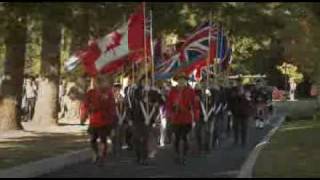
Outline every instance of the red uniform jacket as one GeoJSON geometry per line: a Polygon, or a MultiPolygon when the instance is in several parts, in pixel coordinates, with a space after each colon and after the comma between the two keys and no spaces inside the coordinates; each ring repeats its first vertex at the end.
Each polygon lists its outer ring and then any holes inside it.
{"type": "Polygon", "coordinates": [[[116,118],[115,101],[113,93],[111,88],[109,88],[103,91],[101,91],[96,89],[92,89],[88,91],[85,97],[81,109],[82,107],[82,116],[86,114],[89,114],[90,121],[89,124],[92,127],[100,127],[108,125],[110,125],[114,122],[116,118]]]}
{"type": "Polygon", "coordinates": [[[192,110],[194,114],[194,120],[197,121],[199,120],[200,112],[200,108],[199,99],[196,95],[195,91],[189,87],[185,87],[180,90],[177,88],[172,88],[169,93],[166,104],[166,111],[169,122],[170,121],[174,124],[191,124],[192,122],[192,110]]]}

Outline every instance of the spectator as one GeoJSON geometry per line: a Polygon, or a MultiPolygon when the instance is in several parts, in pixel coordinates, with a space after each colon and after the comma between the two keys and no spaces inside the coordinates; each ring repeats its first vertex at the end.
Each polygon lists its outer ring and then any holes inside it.
{"type": "Polygon", "coordinates": [[[37,93],[37,88],[35,83],[33,79],[32,78],[28,78],[27,80],[26,78],[25,92],[27,107],[27,117],[26,121],[31,121],[33,117],[37,93]]]}

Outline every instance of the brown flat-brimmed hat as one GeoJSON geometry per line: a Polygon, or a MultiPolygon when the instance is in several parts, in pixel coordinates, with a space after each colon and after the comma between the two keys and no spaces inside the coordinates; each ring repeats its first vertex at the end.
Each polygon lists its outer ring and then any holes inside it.
{"type": "Polygon", "coordinates": [[[185,74],[187,73],[181,72],[180,72],[176,74],[173,79],[176,80],[182,79],[187,80],[190,78],[185,74]]]}
{"type": "Polygon", "coordinates": [[[116,88],[121,88],[122,86],[122,84],[120,83],[115,83],[112,85],[116,88]]]}

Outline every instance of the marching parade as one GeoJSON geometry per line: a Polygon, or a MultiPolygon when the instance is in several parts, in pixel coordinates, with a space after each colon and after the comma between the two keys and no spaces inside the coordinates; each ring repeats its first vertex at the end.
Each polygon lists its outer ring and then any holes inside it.
{"type": "Polygon", "coordinates": [[[127,177],[131,178],[142,177],[160,178],[167,177],[235,177],[239,178],[266,177],[316,177],[320,175],[318,163],[320,146],[318,138],[320,130],[320,38],[320,4],[314,2],[294,3],[272,2],[106,2],[97,2],[0,2],[0,177],[40,177],[44,178],[59,177],[127,177]]]}
{"type": "Polygon", "coordinates": [[[172,146],[176,155],[172,158],[175,163],[183,165],[187,164],[187,157],[191,149],[195,149],[198,154],[211,153],[213,149],[219,148],[227,137],[233,137],[234,146],[246,147],[248,136],[247,130],[251,119],[254,119],[257,128],[263,128],[272,112],[271,104],[272,92],[267,87],[262,76],[257,78],[251,78],[251,84],[245,83],[243,77],[233,79],[229,77],[230,66],[232,62],[232,43],[225,33],[221,25],[212,23],[211,19],[198,27],[193,34],[174,46],[169,48],[163,47],[160,39],[153,45],[152,38],[152,12],[147,16],[144,2],[130,17],[128,24],[102,38],[91,41],[87,49],[79,51],[66,62],[65,66],[70,72],[82,63],[90,83],[89,90],[85,94],[80,107],[80,120],[83,126],[88,119],[88,131],[93,152],[93,163],[101,165],[106,160],[109,150],[115,156],[120,156],[124,149],[134,152],[136,163],[147,166],[149,160],[156,157],[158,149],[167,146],[172,146]],[[120,81],[114,79],[120,76],[120,81]],[[98,142],[101,144],[100,152],[98,142]]]}
{"type": "Polygon", "coordinates": [[[94,153],[93,160],[94,163],[103,163],[106,158],[108,145],[112,146],[111,154],[118,156],[125,149],[134,151],[137,163],[146,165],[149,159],[154,157],[158,148],[172,144],[175,152],[174,162],[181,164],[186,164],[186,158],[191,146],[195,146],[196,152],[200,154],[205,153],[210,153],[214,148],[218,148],[227,137],[233,136],[234,146],[240,145],[245,148],[247,141],[247,130],[250,122],[254,122],[257,128],[263,128],[272,113],[272,109],[269,106],[270,100],[270,94],[260,81],[253,85],[243,85],[241,79],[234,80],[232,85],[227,84],[222,81],[213,82],[208,89],[201,81],[200,85],[193,88],[188,82],[188,78],[185,74],[181,73],[173,77],[177,84],[164,87],[159,82],[158,86],[153,86],[145,83],[146,76],[142,75],[136,84],[132,83],[123,88],[119,83],[112,84],[112,79],[102,75],[92,78],[90,90],[86,94],[81,107],[81,124],[85,125],[86,119],[89,119],[88,132],[90,136],[90,141],[92,149],[94,153]],[[98,151],[98,139],[102,146],[101,152],[98,151]],[[196,144],[189,144],[192,138],[196,140],[196,144]],[[108,138],[112,143],[107,143],[108,138]]]}

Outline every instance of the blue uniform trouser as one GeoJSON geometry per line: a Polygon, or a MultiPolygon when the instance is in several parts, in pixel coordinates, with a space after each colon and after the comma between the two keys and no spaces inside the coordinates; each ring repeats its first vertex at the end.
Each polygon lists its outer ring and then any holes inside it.
{"type": "Polygon", "coordinates": [[[219,113],[219,114],[215,116],[214,126],[213,137],[213,145],[215,146],[217,142],[221,140],[221,136],[224,130],[224,123],[223,125],[224,121],[224,118],[223,113],[219,113]]]}

